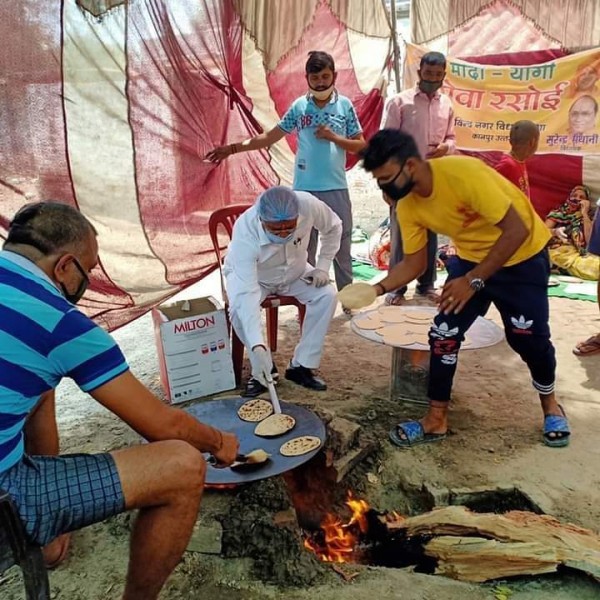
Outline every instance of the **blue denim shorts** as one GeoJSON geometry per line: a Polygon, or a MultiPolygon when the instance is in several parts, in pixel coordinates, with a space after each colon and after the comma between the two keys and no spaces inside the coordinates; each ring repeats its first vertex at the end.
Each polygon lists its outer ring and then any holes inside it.
{"type": "Polygon", "coordinates": [[[43,545],[60,535],[106,519],[125,511],[125,501],[116,465],[112,455],[107,454],[76,454],[53,457],[47,456],[23,456],[19,462],[0,475],[0,488],[9,493],[16,506],[28,536],[32,542],[43,545]]]}

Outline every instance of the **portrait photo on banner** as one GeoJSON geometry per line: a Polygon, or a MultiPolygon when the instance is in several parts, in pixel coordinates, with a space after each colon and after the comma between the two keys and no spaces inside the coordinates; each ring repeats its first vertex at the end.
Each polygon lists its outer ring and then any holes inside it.
{"type": "MultiPolygon", "coordinates": [[[[580,154],[597,153],[600,149],[600,126],[598,120],[598,103],[600,99],[600,50],[593,49],[543,63],[525,66],[495,65],[471,63],[447,56],[447,73],[442,91],[449,95],[453,101],[457,147],[469,150],[509,150],[509,129],[515,121],[527,119],[538,124],[540,131],[539,152],[554,152],[580,154]]],[[[420,57],[429,49],[412,44],[406,44],[403,80],[405,90],[417,83],[420,57]]]]}

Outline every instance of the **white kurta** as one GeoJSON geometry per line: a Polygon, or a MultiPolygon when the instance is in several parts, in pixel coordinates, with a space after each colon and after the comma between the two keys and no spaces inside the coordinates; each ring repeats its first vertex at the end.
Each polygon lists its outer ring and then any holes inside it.
{"type": "MultiPolygon", "coordinates": [[[[321,246],[316,267],[328,273],[339,246],[342,230],[342,222],[330,208],[309,193],[297,191],[299,210],[297,226],[292,240],[285,244],[274,244],[267,238],[259,218],[256,204],[242,214],[235,223],[223,270],[225,277],[231,322],[237,334],[248,350],[262,343],[266,348],[261,323],[261,303],[269,294],[292,295],[307,307],[301,338],[296,348],[293,359],[295,363],[313,369],[319,366],[325,336],[335,309],[337,299],[334,287],[330,284],[320,288],[307,284],[299,278],[314,268],[307,263],[307,249],[313,227],[319,231],[321,246]]],[[[257,366],[252,364],[255,375],[257,366]]]]}

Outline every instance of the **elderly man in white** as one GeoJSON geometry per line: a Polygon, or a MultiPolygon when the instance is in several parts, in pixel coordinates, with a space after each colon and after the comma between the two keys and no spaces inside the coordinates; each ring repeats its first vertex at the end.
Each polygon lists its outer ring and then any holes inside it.
{"type": "Polygon", "coordinates": [[[328,389],[324,381],[314,375],[313,370],[319,367],[325,335],[336,307],[336,293],[329,280],[329,272],[333,259],[339,248],[342,231],[342,221],[329,207],[309,193],[278,186],[268,189],[259,196],[255,204],[238,218],[234,226],[232,238],[225,261],[224,271],[232,325],[249,353],[253,373],[245,386],[244,397],[254,397],[266,391],[266,385],[272,376],[277,374],[261,325],[261,304],[268,294],[292,295],[307,307],[301,337],[285,374],[285,378],[313,390],[322,391],[328,389]],[[319,232],[321,243],[320,253],[314,269],[307,261],[307,250],[313,226],[319,232]]]}

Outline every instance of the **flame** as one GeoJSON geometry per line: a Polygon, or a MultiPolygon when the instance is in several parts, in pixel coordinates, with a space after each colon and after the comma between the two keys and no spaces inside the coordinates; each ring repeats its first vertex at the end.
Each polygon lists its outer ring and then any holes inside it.
{"type": "Polygon", "coordinates": [[[315,553],[321,561],[339,563],[350,562],[352,558],[361,533],[365,534],[368,528],[366,514],[371,508],[365,500],[354,499],[350,491],[346,503],[353,513],[347,523],[342,523],[341,519],[332,514],[327,514],[322,521],[320,536],[305,537],[304,546],[315,553]]]}

